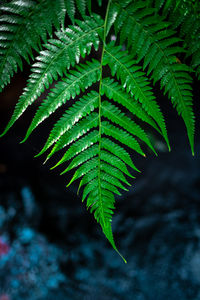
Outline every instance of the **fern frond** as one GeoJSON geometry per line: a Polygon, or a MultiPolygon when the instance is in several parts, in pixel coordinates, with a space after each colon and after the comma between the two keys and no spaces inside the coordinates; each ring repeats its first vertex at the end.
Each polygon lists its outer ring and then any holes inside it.
{"type": "Polygon", "coordinates": [[[109,136],[114,138],[119,141],[123,144],[129,147],[134,150],[138,153],[142,155],[142,156],[146,156],[142,150],[139,144],[133,136],[128,133],[128,132],[117,127],[113,125],[109,122],[107,121],[103,121],[101,127],[102,125],[102,133],[104,133],[109,136]]]}
{"type": "MultiPolygon", "coordinates": [[[[61,164],[71,159],[75,156],[81,153],[85,160],[88,160],[88,149],[90,153],[90,149],[89,147],[98,141],[98,132],[99,131],[95,130],[89,133],[85,136],[81,138],[80,138],[72,144],[66,152],[61,159],[54,167],[56,167],[61,164]],[[83,152],[84,150],[84,154],[83,152]]],[[[93,156],[97,154],[98,150],[97,152],[93,151],[93,156]]],[[[68,171],[69,166],[68,168],[64,171],[68,171]]],[[[76,159],[78,158],[79,160],[79,156],[77,156],[76,159]]],[[[90,155],[89,153],[89,158],[92,158],[90,157],[91,153],[90,155]]],[[[88,132],[90,128],[89,127],[88,132]]]]}
{"type": "MultiPolygon", "coordinates": [[[[141,70],[141,69],[132,58],[126,51],[121,51],[121,46],[117,47],[112,45],[107,45],[105,52],[104,60],[104,64],[108,64],[111,70],[112,76],[117,75],[117,78],[121,80],[122,85],[124,89],[132,95],[134,99],[140,102],[143,108],[147,113],[148,115],[154,119],[160,128],[163,135],[168,145],[169,149],[170,149],[166,128],[163,116],[155,100],[155,97],[152,92],[152,88],[150,87],[150,83],[141,70]]],[[[146,117],[144,120],[146,121],[146,117]]]]}
{"type": "MultiPolygon", "coordinates": [[[[75,98],[81,91],[83,91],[97,81],[99,76],[99,64],[97,61],[93,61],[93,63],[77,67],[78,71],[71,71],[68,76],[58,83],[55,88],[43,102],[39,108],[29,128],[26,138],[38,125],[40,123],[56,110],[60,106],[64,103],[71,98],[75,98]]],[[[63,127],[61,130],[63,131],[63,127]]],[[[54,139],[55,141],[55,136],[54,139]]]]}
{"type": "MultiPolygon", "coordinates": [[[[86,7],[91,15],[91,0],[64,0],[65,2],[67,13],[73,24],[75,22],[75,18],[76,8],[77,6],[79,13],[83,16],[81,17],[85,18],[86,12],[86,7]]],[[[99,0],[98,1],[99,6],[101,6],[101,1],[99,0]]]]}
{"type": "MultiPolygon", "coordinates": [[[[28,62],[33,56],[32,50],[40,51],[41,45],[41,41],[46,42],[48,35],[52,35],[52,30],[53,26],[58,30],[60,26],[64,28],[65,13],[67,13],[74,24],[75,18],[76,6],[78,9],[80,14],[85,18],[86,8],[90,9],[90,1],[82,0],[60,0],[56,1],[46,0],[40,0],[36,1],[30,0],[13,0],[6,4],[1,4],[0,7],[0,89],[2,89],[9,83],[11,78],[18,68],[22,69],[23,58],[28,62]],[[24,47],[24,41],[26,41],[26,47],[24,47]]],[[[87,27],[87,22],[85,24],[87,27]]]]}
{"type": "Polygon", "coordinates": [[[130,113],[134,115],[142,121],[147,123],[155,129],[160,133],[161,133],[159,128],[154,121],[149,115],[143,108],[140,102],[134,101],[131,96],[124,91],[123,90],[121,86],[114,79],[108,78],[104,78],[102,82],[102,87],[101,91],[103,96],[105,94],[108,98],[118,103],[126,108],[130,113]]]}
{"type": "MultiPolygon", "coordinates": [[[[179,5],[175,7],[173,5],[168,13],[169,15],[169,20],[171,21],[173,29],[178,29],[180,32],[180,37],[184,39],[184,45],[187,50],[187,57],[190,56],[192,57],[191,66],[196,72],[198,79],[200,78],[200,35],[199,37],[200,29],[200,14],[199,16],[200,8],[200,4],[196,2],[195,5],[190,1],[184,1],[186,2],[181,1],[179,5]]],[[[173,4],[176,1],[172,0],[173,4]]]]}
{"type": "MultiPolygon", "coordinates": [[[[49,40],[49,42],[46,46],[46,50],[41,51],[40,56],[36,58],[37,62],[33,64],[32,72],[28,81],[27,87],[25,88],[24,92],[19,99],[12,116],[2,135],[4,135],[27,108],[30,105],[40,96],[42,92],[52,84],[53,80],[57,80],[59,76],[66,74],[66,70],[78,63],[81,57],[85,57],[85,55],[90,53],[92,45],[97,51],[99,44],[98,32],[102,30],[102,21],[97,15],[93,18],[87,19],[83,22],[77,21],[77,26],[71,26],[63,32],[61,31],[56,33],[57,39],[49,40]]],[[[25,141],[35,127],[39,122],[36,117],[33,122],[33,126],[29,130],[24,140],[25,141]]]]}
{"type": "MultiPolygon", "coordinates": [[[[155,14],[155,9],[146,7],[145,1],[137,1],[130,4],[123,1],[124,2],[113,1],[112,4],[115,8],[115,21],[114,23],[116,34],[120,33],[121,44],[122,43],[127,40],[127,45],[131,50],[133,54],[137,56],[137,62],[143,60],[144,69],[148,67],[148,74],[151,74],[155,84],[159,80],[161,83],[161,87],[164,88],[164,92],[168,94],[173,104],[177,111],[182,117],[185,123],[191,147],[192,153],[194,153],[194,116],[192,108],[192,96],[190,89],[192,79],[188,74],[190,70],[186,65],[182,64],[179,65],[176,58],[180,52],[180,46],[178,49],[176,44],[182,41],[173,34],[175,33],[168,28],[170,23],[164,21],[163,18],[155,14]],[[173,94],[171,89],[173,86],[173,94]]],[[[111,20],[113,17],[111,14],[110,16],[111,20]]]]}
{"type": "Polygon", "coordinates": [[[198,78],[199,81],[200,79],[200,36],[198,36],[198,38],[193,41],[192,42],[190,45],[188,55],[190,55],[192,56],[191,67],[195,70],[197,78],[198,78]]]}
{"type": "MultiPolygon", "coordinates": [[[[72,154],[77,155],[71,162],[65,171],[66,172],[72,169],[77,167],[85,162],[98,154],[98,145],[96,144],[92,146],[91,146],[92,144],[97,142],[98,140],[98,131],[93,131],[95,132],[90,133],[90,135],[92,134],[93,135],[93,139],[90,139],[90,143],[87,142],[85,149],[88,149],[83,152],[82,153],[79,149],[79,154],[78,152],[70,154],[69,152],[73,150],[74,147],[72,145],[70,148],[67,152],[63,158],[63,161],[67,161],[74,157],[72,155],[72,154]],[[88,146],[90,148],[87,148],[88,146]],[[66,155],[67,154],[69,155],[66,155]]],[[[79,141],[81,142],[84,140],[82,139],[79,141]]],[[[77,144],[75,150],[77,151],[77,144]]],[[[55,168],[57,166],[56,164],[55,168]]],[[[58,163],[59,164],[62,162],[58,163]]]]}
{"type": "MultiPolygon", "coordinates": [[[[75,123],[74,127],[62,134],[57,141],[49,155],[47,156],[47,160],[48,159],[56,152],[60,150],[68,145],[78,138],[87,133],[90,129],[98,126],[98,113],[94,112],[92,113],[81,120],[76,125],[75,123]]],[[[42,154],[50,147],[49,141],[48,139],[45,145],[39,154],[36,155],[36,157],[42,154]]],[[[51,142],[52,146],[55,141],[53,140],[52,140],[51,142]]],[[[50,135],[52,135],[54,128],[53,128],[50,135]]]]}
{"type": "MultiPolygon", "coordinates": [[[[177,111],[183,117],[193,152],[194,126],[194,118],[192,109],[191,68],[179,61],[179,55],[192,55],[192,65],[199,73],[199,38],[195,37],[200,27],[197,23],[192,25],[188,24],[189,18],[181,15],[174,26],[166,20],[183,8],[187,0],[147,0],[143,1],[129,0],[108,0],[104,22],[99,15],[92,14],[91,0],[65,0],[51,1],[13,0],[6,4],[0,4],[0,70],[1,88],[8,82],[24,58],[28,61],[32,54],[33,49],[40,52],[31,70],[27,85],[16,106],[13,114],[3,134],[7,131],[31,104],[46,91],[45,97],[39,105],[22,142],[26,140],[39,124],[48,118],[61,106],[66,105],[64,114],[55,122],[41,151],[36,156],[48,151],[46,161],[59,151],[64,152],[52,169],[63,165],[62,175],[74,169],[74,173],[67,187],[76,180],[80,180],[78,191],[83,189],[82,200],[101,226],[103,232],[113,247],[119,254],[113,238],[112,229],[112,217],[115,207],[115,199],[114,194],[121,195],[121,190],[126,190],[130,184],[126,178],[134,178],[132,171],[140,172],[132,161],[129,151],[145,156],[146,146],[156,153],[145,127],[150,126],[162,135],[170,149],[164,118],[154,95],[148,75],[155,83],[159,80],[161,88],[168,95],[177,111]],[[107,37],[113,26],[116,34],[116,42],[107,43],[107,37]],[[180,35],[185,38],[184,44],[191,42],[184,50],[175,28],[180,29],[180,35]],[[73,23],[65,29],[65,16],[66,12],[73,23]],[[194,31],[194,39],[188,36],[192,27],[194,31]],[[22,47],[27,38],[27,48],[22,47]],[[94,52],[97,59],[90,59],[94,52]],[[82,21],[75,19],[81,15],[82,21]],[[45,43],[41,51],[41,41],[45,43]],[[91,16],[85,16],[88,10],[91,16]],[[57,31],[52,33],[52,27],[57,31]],[[42,27],[43,18],[46,18],[42,27]],[[157,7],[153,8],[155,2],[157,7]]],[[[98,4],[102,6],[102,1],[98,0],[98,4]]]]}
{"type": "Polygon", "coordinates": [[[51,0],[39,1],[23,0],[21,1],[14,0],[0,6],[0,10],[1,14],[0,19],[0,86],[1,89],[10,82],[10,79],[17,70],[18,66],[22,69],[22,57],[29,62],[29,57],[33,58],[32,49],[37,50],[38,51],[41,46],[41,40],[46,41],[48,35],[52,35],[52,26],[59,28],[61,20],[60,15],[62,11],[60,5],[60,1],[52,1],[51,0]],[[26,42],[26,46],[24,46],[24,42],[26,42]]]}
{"type": "MultiPolygon", "coordinates": [[[[71,184],[76,180],[80,178],[84,175],[87,174],[94,169],[96,169],[98,165],[98,159],[99,158],[95,157],[89,160],[85,163],[80,166],[76,171],[73,176],[71,180],[68,184],[67,187],[71,184]]],[[[61,174],[61,175],[65,173],[65,172],[64,170],[61,174]]]]}
{"type": "MultiPolygon", "coordinates": [[[[122,172],[117,168],[113,167],[110,165],[104,162],[102,162],[101,165],[102,171],[103,169],[106,173],[116,177],[116,178],[120,180],[124,183],[130,186],[130,184],[127,180],[122,172]]],[[[94,172],[89,172],[89,173],[83,176],[82,180],[81,180],[79,185],[79,189],[88,182],[89,182],[96,177],[96,173],[94,172]]]]}
{"type": "MultiPolygon", "coordinates": [[[[118,157],[121,160],[126,164],[138,172],[140,172],[135,166],[133,163],[131,158],[127,151],[115,142],[114,142],[108,138],[104,137],[103,136],[101,144],[102,148],[107,150],[118,157]]],[[[129,173],[125,172],[127,175],[133,178],[135,178],[129,173]]]]}
{"type": "MultiPolygon", "coordinates": [[[[76,70],[71,71],[62,79],[57,83],[55,87],[45,100],[42,103],[38,109],[27,132],[26,136],[24,140],[25,141],[34,129],[44,120],[63,104],[68,100],[72,98],[73,99],[82,92],[94,83],[98,81],[100,74],[100,65],[98,61],[94,60],[92,62],[88,62],[84,65],[80,65],[76,67],[76,70]]],[[[55,141],[55,136],[54,139],[55,141]]]]}
{"type": "Polygon", "coordinates": [[[155,151],[152,145],[143,129],[128,117],[123,113],[114,105],[108,102],[109,101],[104,101],[102,104],[102,116],[119,125],[123,128],[126,129],[127,132],[134,135],[140,139],[149,146],[149,147],[155,154],[155,151]]]}

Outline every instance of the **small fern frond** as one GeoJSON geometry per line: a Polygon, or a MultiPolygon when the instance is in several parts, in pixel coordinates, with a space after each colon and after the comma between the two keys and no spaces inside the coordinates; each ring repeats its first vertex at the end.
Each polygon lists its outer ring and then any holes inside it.
{"type": "MultiPolygon", "coordinates": [[[[78,8],[78,11],[84,19],[86,14],[86,10],[87,8],[89,12],[91,15],[91,11],[92,1],[90,0],[63,0],[65,1],[66,9],[68,15],[72,22],[73,23],[75,23],[75,17],[76,11],[78,8]],[[77,6],[77,9],[76,8],[77,6]]],[[[98,0],[98,3],[100,7],[101,5],[101,0],[98,0]]]]}
{"type": "Polygon", "coordinates": [[[191,66],[195,71],[199,80],[200,77],[200,38],[199,34],[200,30],[200,14],[199,16],[200,8],[200,3],[196,1],[195,5],[190,1],[182,2],[174,9],[173,4],[169,13],[168,11],[169,16],[169,20],[171,21],[173,29],[178,29],[180,32],[180,37],[184,39],[184,43],[185,49],[188,49],[187,53],[187,57],[190,56],[192,57],[191,66]]]}
{"type": "Polygon", "coordinates": [[[33,58],[33,49],[38,51],[41,46],[41,40],[46,42],[47,35],[51,35],[53,26],[58,29],[60,25],[62,16],[61,1],[44,0],[40,1],[23,0],[21,1],[13,0],[6,4],[2,4],[0,7],[0,59],[0,88],[3,89],[10,81],[10,79],[17,70],[18,66],[22,69],[22,61],[23,57],[28,63],[30,57],[33,58]],[[25,41],[26,46],[23,45],[25,41]]]}
{"type": "Polygon", "coordinates": [[[127,46],[137,58],[137,62],[143,60],[143,67],[148,69],[147,74],[151,74],[155,84],[159,80],[161,83],[161,87],[164,88],[164,92],[168,94],[173,104],[177,111],[182,117],[185,123],[191,147],[192,153],[194,153],[194,116],[192,108],[192,95],[190,91],[192,79],[188,74],[191,70],[184,64],[178,64],[177,57],[182,49],[176,45],[182,40],[173,35],[175,33],[168,28],[171,23],[163,21],[163,17],[155,14],[155,9],[146,7],[145,1],[139,1],[133,2],[128,1],[128,5],[124,2],[113,1],[113,5],[115,8],[115,21],[114,23],[116,34],[120,33],[121,44],[122,43],[127,40],[127,46]],[[171,89],[171,88],[173,88],[173,94],[171,89]]]}
{"type": "MultiPolygon", "coordinates": [[[[57,80],[59,76],[66,74],[66,70],[78,63],[81,57],[85,58],[85,55],[90,53],[92,45],[97,51],[99,44],[99,39],[98,32],[100,32],[102,28],[102,21],[97,15],[93,18],[87,19],[83,22],[77,20],[77,26],[71,26],[63,32],[61,31],[56,33],[57,39],[51,40],[46,45],[46,50],[41,51],[40,56],[36,58],[37,62],[33,64],[32,72],[28,81],[27,87],[25,88],[24,92],[19,99],[12,116],[2,135],[4,135],[15,122],[27,108],[30,105],[40,96],[42,92],[52,84],[53,80],[57,80]]],[[[26,136],[25,141],[27,138],[34,128],[34,126],[32,126],[26,136]]],[[[34,119],[34,124],[36,124],[34,119]]]]}
{"type": "MultiPolygon", "coordinates": [[[[191,42],[190,45],[188,55],[190,55],[192,56],[191,67],[195,70],[197,78],[198,78],[199,81],[200,79],[200,36],[198,36],[198,38],[191,42]]],[[[200,29],[199,30],[200,32],[200,29]]]]}

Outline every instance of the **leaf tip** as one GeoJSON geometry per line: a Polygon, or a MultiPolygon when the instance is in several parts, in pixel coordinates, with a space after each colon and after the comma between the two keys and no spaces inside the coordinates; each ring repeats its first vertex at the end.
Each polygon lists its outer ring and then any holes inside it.
{"type": "MultiPolygon", "coordinates": [[[[52,170],[57,167],[58,163],[57,164],[51,167],[50,170],[52,170]]],[[[48,158],[44,161],[46,162],[48,158]]],[[[63,173],[59,174],[62,175],[62,174],[63,173]]]]}
{"type": "MultiPolygon", "coordinates": [[[[47,157],[43,163],[43,165],[46,164],[47,160],[48,162],[49,157],[47,155],[47,157]]],[[[50,167],[50,169],[51,169],[51,168],[50,167]]]]}
{"type": "Polygon", "coordinates": [[[4,136],[7,132],[8,130],[5,129],[0,135],[0,138],[4,136]]]}

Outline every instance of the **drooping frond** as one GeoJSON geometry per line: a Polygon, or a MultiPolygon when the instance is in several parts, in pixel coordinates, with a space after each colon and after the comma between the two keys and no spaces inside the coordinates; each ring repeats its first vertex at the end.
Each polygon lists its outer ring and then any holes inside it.
{"type": "Polygon", "coordinates": [[[177,111],[182,117],[186,126],[191,147],[193,154],[194,150],[194,116],[192,108],[192,102],[191,83],[192,79],[188,73],[192,70],[184,64],[178,64],[177,57],[183,50],[179,45],[181,40],[175,36],[175,32],[168,28],[171,23],[163,21],[163,17],[161,17],[155,13],[155,9],[146,7],[145,1],[112,1],[112,9],[109,16],[110,24],[114,24],[116,34],[119,34],[121,43],[126,42],[131,51],[137,58],[137,62],[143,61],[143,68],[147,70],[147,74],[151,74],[154,83],[160,81],[161,86],[168,95],[177,111]]]}
{"type": "MultiPolygon", "coordinates": [[[[77,21],[77,26],[70,26],[66,31],[60,31],[56,33],[57,39],[51,39],[48,44],[45,45],[46,50],[42,50],[40,54],[37,58],[37,62],[33,66],[31,74],[24,92],[19,99],[14,112],[10,120],[3,133],[4,135],[26,109],[30,105],[34,102],[49,85],[60,76],[66,74],[66,70],[78,63],[81,57],[85,57],[85,55],[90,53],[92,44],[97,51],[99,43],[98,31],[101,31],[102,27],[102,20],[98,17],[88,19],[83,22],[77,21]]],[[[31,128],[26,137],[32,132],[31,128]]],[[[33,123],[35,123],[34,119],[33,123]]]]}

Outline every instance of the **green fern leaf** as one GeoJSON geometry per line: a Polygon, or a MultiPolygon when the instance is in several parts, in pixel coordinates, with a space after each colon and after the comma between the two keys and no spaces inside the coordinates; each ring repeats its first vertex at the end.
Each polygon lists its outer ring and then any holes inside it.
{"type": "MultiPolygon", "coordinates": [[[[98,61],[93,60],[92,62],[89,62],[85,65],[81,65],[77,66],[77,70],[70,71],[67,76],[57,83],[55,87],[49,95],[46,100],[43,101],[41,105],[38,109],[36,114],[27,132],[26,136],[24,140],[26,140],[33,130],[44,120],[63,104],[68,100],[75,97],[94,83],[98,81],[100,74],[100,66],[98,61]]],[[[63,127],[62,130],[63,133],[63,127]]],[[[55,141],[55,136],[54,139],[55,141]]]]}
{"type": "Polygon", "coordinates": [[[142,128],[129,118],[117,108],[117,107],[110,103],[106,101],[105,100],[102,104],[102,116],[106,117],[107,118],[114,123],[118,124],[119,125],[123,128],[127,130],[129,133],[134,135],[139,138],[148,145],[151,150],[155,153],[155,150],[151,144],[147,136],[142,128]]]}
{"type": "MultiPolygon", "coordinates": [[[[76,171],[71,180],[68,184],[67,187],[71,184],[76,180],[80,178],[84,175],[88,173],[92,170],[98,167],[98,159],[99,158],[95,157],[89,160],[84,164],[79,167],[76,171]]],[[[61,175],[65,173],[65,172],[64,170],[61,174],[61,175]]]]}
{"type": "MultiPolygon", "coordinates": [[[[67,30],[63,32],[57,32],[56,34],[58,38],[57,40],[50,40],[46,47],[47,50],[41,51],[41,55],[37,58],[37,62],[33,65],[32,72],[28,81],[28,84],[20,98],[17,104],[12,117],[5,129],[2,135],[4,135],[25,110],[28,106],[32,104],[53,81],[58,79],[58,75],[61,76],[72,66],[79,62],[80,56],[84,57],[85,55],[90,53],[93,44],[96,50],[97,50],[99,43],[98,30],[101,30],[102,26],[102,22],[100,18],[96,16],[95,19],[91,18],[86,20],[83,22],[77,21],[78,26],[72,26],[67,30]],[[72,49],[76,48],[76,52],[72,49]]],[[[24,141],[26,140],[39,121],[35,118],[31,127],[28,131],[24,141]]]]}
{"type": "MultiPolygon", "coordinates": [[[[126,150],[119,145],[109,139],[103,136],[101,144],[102,148],[107,150],[118,157],[121,160],[126,164],[138,172],[140,172],[135,166],[132,161],[130,157],[130,156],[126,150]]],[[[131,175],[129,174],[128,174],[125,172],[127,175],[131,175]]],[[[129,176],[133,178],[135,177],[131,176],[129,176]]]]}
{"type": "Polygon", "coordinates": [[[0,19],[0,38],[1,42],[0,47],[0,87],[2,90],[4,86],[10,82],[10,79],[17,70],[18,66],[22,69],[22,57],[29,62],[29,57],[33,58],[32,49],[34,49],[38,51],[41,46],[41,40],[46,41],[47,34],[52,34],[52,26],[59,27],[60,10],[60,1],[53,1],[49,0],[41,1],[22,0],[22,1],[13,0],[6,4],[1,5],[0,10],[1,14],[0,19]],[[24,47],[24,41],[26,41],[26,47],[24,47]]]}
{"type": "MultiPolygon", "coordinates": [[[[30,0],[13,0],[8,4],[0,4],[0,77],[3,81],[2,87],[9,82],[10,78],[22,62],[22,58],[28,59],[33,56],[32,51],[42,48],[32,67],[27,85],[16,106],[13,114],[3,134],[7,131],[31,104],[46,91],[26,133],[24,142],[36,128],[59,108],[67,103],[64,114],[55,122],[43,147],[38,156],[49,150],[46,161],[60,150],[65,151],[52,168],[63,166],[62,175],[74,169],[74,173],[67,187],[76,180],[80,180],[78,191],[82,189],[82,200],[101,226],[103,232],[113,247],[119,254],[113,238],[112,229],[112,218],[115,207],[115,199],[114,194],[121,195],[121,190],[127,190],[128,182],[127,177],[134,178],[132,170],[140,172],[132,161],[129,151],[133,151],[143,156],[146,146],[156,153],[146,129],[146,125],[160,133],[164,138],[170,150],[165,121],[153,92],[149,74],[154,84],[159,80],[161,88],[168,95],[177,111],[183,118],[186,125],[191,146],[193,152],[194,125],[190,68],[179,60],[179,53],[186,57],[192,55],[192,66],[198,73],[199,67],[199,38],[189,38],[189,28],[194,28],[194,36],[199,30],[199,25],[195,24],[191,26],[188,22],[189,18],[182,15],[173,26],[168,20],[186,6],[181,0],[159,0],[138,1],[134,0],[108,0],[104,21],[91,12],[91,0],[57,0],[53,5],[49,20],[50,0],[38,1],[36,6],[30,0]],[[74,24],[65,29],[65,12],[74,24]],[[25,42],[17,38],[20,34],[23,39],[29,38],[27,49],[20,48],[25,42]],[[34,21],[34,26],[25,33],[26,23],[30,26],[34,21]],[[179,36],[185,37],[184,43],[187,47],[183,48],[179,36]],[[57,29],[46,43],[47,36],[51,35],[53,26],[57,29]],[[115,42],[107,43],[109,33],[115,42]],[[90,12],[91,17],[86,17],[86,9],[90,12]],[[46,17],[43,29],[40,22],[46,17]],[[82,21],[74,19],[79,15],[82,17],[82,21]],[[112,27],[114,28],[116,36],[112,37],[112,27]],[[174,29],[180,28],[180,36],[174,29]],[[41,47],[42,39],[46,44],[41,47]],[[38,11],[38,21],[35,15],[38,11]],[[190,40],[192,45],[186,45],[190,40]],[[16,44],[16,54],[13,50],[16,44]],[[155,2],[157,7],[153,8],[155,2]]],[[[97,3],[102,6],[102,0],[97,3]]]]}
{"type": "MultiPolygon", "coordinates": [[[[103,169],[106,173],[116,177],[117,179],[130,186],[130,184],[127,180],[122,172],[118,169],[110,165],[103,162],[101,164],[101,168],[103,172],[103,169]]],[[[94,172],[89,172],[88,174],[84,175],[84,176],[80,182],[79,187],[79,189],[88,182],[89,182],[96,177],[96,173],[94,172]]]]}
{"type": "Polygon", "coordinates": [[[130,95],[124,92],[121,87],[114,79],[106,78],[102,80],[102,95],[105,94],[108,98],[113,100],[118,103],[124,106],[130,113],[134,115],[141,120],[147,123],[155,129],[161,134],[160,130],[154,121],[149,115],[139,102],[133,100],[130,95]]]}
{"type": "MultiPolygon", "coordinates": [[[[77,155],[75,158],[73,159],[65,171],[66,172],[72,169],[77,167],[85,162],[98,154],[98,145],[96,144],[92,146],[91,147],[92,143],[96,143],[98,140],[98,131],[93,132],[95,133],[91,132],[96,136],[94,136],[92,142],[90,138],[90,144],[88,149],[83,152],[82,152],[79,154],[78,155],[77,154],[77,152],[73,155],[76,155],[77,155]]],[[[72,155],[70,158],[68,154],[68,157],[65,158],[65,162],[66,161],[72,158],[72,155]]],[[[68,149],[68,153],[69,155],[69,151],[68,149]]],[[[72,150],[72,147],[71,148],[72,150]]]]}
{"type": "Polygon", "coordinates": [[[76,4],[78,9],[82,16],[85,16],[86,8],[86,0],[76,0],[76,4]]]}
{"type": "Polygon", "coordinates": [[[196,1],[195,5],[190,1],[182,2],[181,0],[178,6],[174,7],[175,1],[171,1],[174,3],[171,7],[170,11],[168,11],[170,21],[171,21],[173,30],[179,28],[180,32],[180,36],[184,39],[184,46],[188,49],[187,53],[187,57],[190,56],[192,57],[191,66],[196,72],[198,79],[200,79],[200,40],[199,36],[200,28],[200,18],[199,14],[200,10],[200,4],[196,1]]]}
{"type": "MultiPolygon", "coordinates": [[[[91,132],[74,143],[73,144],[67,151],[63,156],[61,159],[54,167],[56,167],[61,164],[71,159],[75,156],[81,153],[83,157],[87,160],[88,151],[87,151],[88,149],[90,154],[90,152],[89,147],[98,141],[98,130],[97,132],[96,130],[91,132]],[[85,151],[84,153],[82,152],[85,151]]],[[[67,169],[64,171],[68,171],[68,167],[67,169]]],[[[78,157],[78,156],[76,158],[80,159],[78,157]]]]}
{"type": "Polygon", "coordinates": [[[74,0],[69,0],[67,1],[66,2],[66,10],[68,15],[72,22],[73,24],[75,20],[75,4],[74,0]]]}
{"type": "Polygon", "coordinates": [[[159,126],[164,137],[168,145],[169,149],[170,149],[166,128],[163,116],[155,100],[155,96],[153,94],[151,90],[150,84],[148,80],[141,71],[140,67],[136,66],[136,65],[132,59],[133,58],[126,53],[128,52],[121,51],[121,47],[116,47],[112,45],[107,45],[105,52],[104,60],[104,64],[108,64],[114,77],[115,73],[121,81],[123,86],[127,92],[130,92],[132,96],[142,104],[144,110],[156,121],[159,126]]]}
{"type": "MultiPolygon", "coordinates": [[[[72,128],[64,133],[64,134],[60,136],[49,155],[48,154],[47,159],[49,159],[53,154],[71,143],[75,140],[83,135],[91,129],[98,126],[98,115],[95,111],[85,118],[84,118],[72,128]]],[[[48,139],[45,145],[39,154],[36,155],[36,157],[44,153],[50,146],[48,139]]],[[[53,143],[56,141],[52,140],[51,142],[53,146],[53,143]]],[[[54,128],[53,128],[50,135],[52,135],[54,128]]]]}
{"type": "Polygon", "coordinates": [[[137,55],[138,61],[144,60],[144,67],[148,66],[148,73],[151,73],[154,83],[161,80],[161,85],[164,89],[164,92],[168,94],[173,104],[177,111],[182,117],[185,123],[191,147],[192,153],[194,153],[194,116],[192,108],[192,95],[190,91],[191,78],[188,84],[188,72],[190,71],[184,64],[178,65],[175,54],[178,55],[174,48],[173,55],[169,54],[171,52],[171,48],[176,47],[176,44],[181,41],[179,38],[173,36],[173,33],[166,28],[171,24],[162,20],[164,19],[155,14],[155,10],[151,8],[146,8],[145,2],[143,1],[136,3],[135,2],[130,6],[124,3],[113,1],[112,5],[116,7],[117,14],[115,24],[116,33],[120,32],[121,42],[127,40],[129,49],[131,47],[133,55],[137,55]],[[173,97],[170,89],[173,86],[173,97]],[[168,53],[169,48],[170,52],[168,53]]]}
{"type": "Polygon", "coordinates": [[[139,144],[136,140],[135,138],[125,131],[113,125],[110,122],[104,121],[102,123],[102,133],[104,133],[109,136],[114,138],[122,143],[127,146],[134,150],[143,156],[145,156],[145,155],[141,148],[139,144]]]}
{"type": "MultiPolygon", "coordinates": [[[[17,70],[18,66],[22,69],[23,57],[28,63],[30,58],[34,59],[32,51],[33,49],[37,51],[41,48],[41,40],[46,42],[47,38],[47,35],[52,35],[53,25],[57,30],[60,26],[64,27],[65,12],[66,14],[66,11],[74,24],[74,19],[76,10],[76,6],[74,0],[57,0],[59,1],[43,0],[34,1],[30,0],[13,0],[6,4],[1,4],[0,7],[0,82],[0,89],[2,89],[9,83],[11,78],[17,70]],[[26,47],[24,47],[24,41],[26,41],[26,47]]],[[[86,6],[86,0],[77,0],[76,3],[79,10],[82,16],[85,16],[86,6]]]]}

